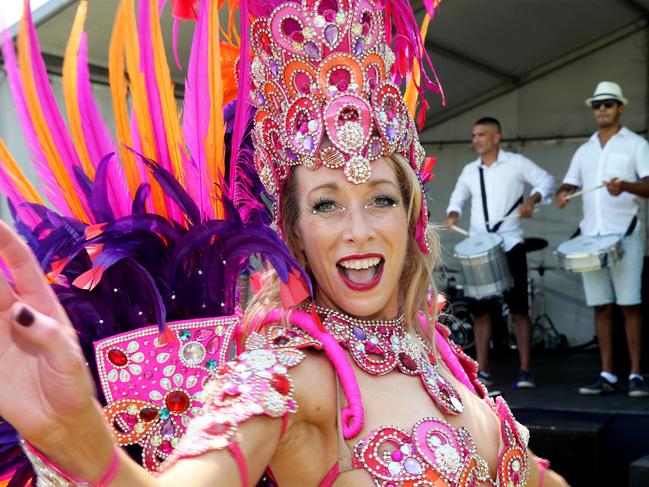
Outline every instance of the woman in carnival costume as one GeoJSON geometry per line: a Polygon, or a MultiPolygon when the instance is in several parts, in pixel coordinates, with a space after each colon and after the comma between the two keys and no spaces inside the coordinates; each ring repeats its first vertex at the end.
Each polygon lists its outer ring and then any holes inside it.
{"type": "Polygon", "coordinates": [[[36,472],[38,485],[206,485],[355,486],[566,485],[563,480],[527,449],[528,431],[513,418],[503,399],[491,400],[476,377],[477,365],[448,340],[448,330],[435,322],[435,309],[428,306],[437,247],[428,225],[423,185],[431,177],[412,117],[423,87],[437,87],[410,5],[396,0],[305,0],[301,2],[172,2],[176,18],[197,20],[180,121],[162,43],[157,0],[130,0],[121,0],[108,55],[118,143],[113,141],[91,97],[84,24],[88,4],[81,2],[67,48],[63,78],[68,124],[63,121],[49,85],[29,12],[22,21],[17,52],[6,34],[2,50],[17,110],[50,210],[0,142],[0,184],[8,196],[17,233],[0,222],[0,253],[6,277],[0,279],[0,416],[1,485],[28,485],[36,472]],[[267,269],[249,279],[258,290],[243,313],[237,310],[239,275],[252,272],[250,258],[267,269]],[[103,406],[94,394],[93,377],[101,389],[103,406]],[[409,81],[404,101],[396,84],[409,81]],[[238,7],[241,37],[232,25],[238,7]],[[144,468],[130,458],[137,450],[144,468]]]}

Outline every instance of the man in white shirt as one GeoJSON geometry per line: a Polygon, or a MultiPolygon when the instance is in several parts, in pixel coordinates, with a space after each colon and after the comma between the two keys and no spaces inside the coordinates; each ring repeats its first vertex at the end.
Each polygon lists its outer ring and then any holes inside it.
{"type": "MultiPolygon", "coordinates": [[[[530,372],[531,324],[528,312],[527,267],[523,235],[519,219],[508,219],[497,224],[489,224],[503,217],[517,214],[523,218],[531,217],[536,204],[550,201],[554,186],[554,179],[550,174],[522,155],[504,151],[499,148],[501,137],[500,123],[492,117],[483,117],[475,123],[472,133],[472,144],[479,158],[465,166],[452,193],[444,223],[449,229],[455,226],[467,200],[471,199],[470,235],[488,232],[495,232],[502,237],[514,286],[503,295],[512,315],[520,362],[520,369],[517,382],[518,388],[532,388],[535,384],[530,372]],[[533,186],[530,196],[525,198],[525,182],[533,186]]],[[[492,384],[488,356],[492,330],[490,311],[496,301],[472,301],[470,308],[475,318],[474,330],[477,359],[480,366],[479,379],[487,385],[492,384]]]]}
{"type": "Polygon", "coordinates": [[[556,207],[564,208],[570,200],[566,197],[579,188],[589,189],[603,187],[582,194],[583,219],[580,224],[581,235],[589,236],[620,235],[625,256],[611,267],[592,272],[581,273],[587,304],[595,308],[595,325],[600,351],[602,371],[594,382],[579,389],[580,394],[599,394],[617,391],[619,381],[614,372],[612,339],[613,333],[613,303],[617,303],[623,311],[629,353],[631,360],[631,373],[629,377],[629,395],[633,397],[649,397],[649,390],[640,372],[642,346],[641,281],[644,253],[644,247],[637,217],[638,197],[649,198],[649,145],[646,140],[621,125],[620,118],[628,101],[623,95],[621,87],[616,83],[606,81],[598,83],[593,97],[585,101],[592,110],[599,129],[588,141],[578,148],[555,198],[556,207]]]}

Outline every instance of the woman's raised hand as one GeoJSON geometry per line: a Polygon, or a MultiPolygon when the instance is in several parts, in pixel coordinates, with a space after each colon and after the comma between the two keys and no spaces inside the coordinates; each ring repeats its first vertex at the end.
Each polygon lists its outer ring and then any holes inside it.
{"type": "Polygon", "coordinates": [[[97,403],[94,398],[94,387],[73,327],[51,288],[44,278],[43,273],[35,257],[19,236],[0,220],[0,258],[7,268],[12,285],[0,271],[0,415],[17,429],[19,433],[37,447],[46,451],[68,438],[71,432],[83,425],[85,418],[89,417],[91,423],[96,423],[97,413],[97,403]]]}

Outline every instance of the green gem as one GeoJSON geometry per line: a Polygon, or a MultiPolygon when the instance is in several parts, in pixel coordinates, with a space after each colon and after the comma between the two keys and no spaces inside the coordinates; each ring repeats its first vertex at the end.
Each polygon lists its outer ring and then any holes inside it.
{"type": "Polygon", "coordinates": [[[162,408],[158,411],[159,417],[162,420],[166,420],[168,417],[169,419],[170,414],[169,410],[166,408],[162,408]]]}
{"type": "Polygon", "coordinates": [[[208,370],[212,370],[216,369],[217,365],[217,364],[216,360],[210,358],[206,360],[206,364],[205,365],[208,370]]]}
{"type": "Polygon", "coordinates": [[[179,338],[182,340],[187,340],[191,338],[191,331],[189,330],[182,330],[179,335],[179,338]]]}

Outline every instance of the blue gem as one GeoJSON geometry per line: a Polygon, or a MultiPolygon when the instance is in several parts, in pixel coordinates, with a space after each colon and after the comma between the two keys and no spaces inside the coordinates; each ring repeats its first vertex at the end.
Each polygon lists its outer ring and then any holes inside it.
{"type": "Polygon", "coordinates": [[[169,419],[170,414],[169,410],[165,407],[163,408],[161,408],[158,412],[159,418],[162,420],[166,420],[168,417],[169,419]]]}
{"type": "Polygon", "coordinates": [[[191,331],[189,330],[182,330],[179,334],[179,338],[182,340],[187,340],[191,338],[191,331]]]}
{"type": "Polygon", "coordinates": [[[206,368],[209,370],[214,370],[217,368],[217,364],[216,360],[212,359],[208,359],[205,364],[206,368]]]}

